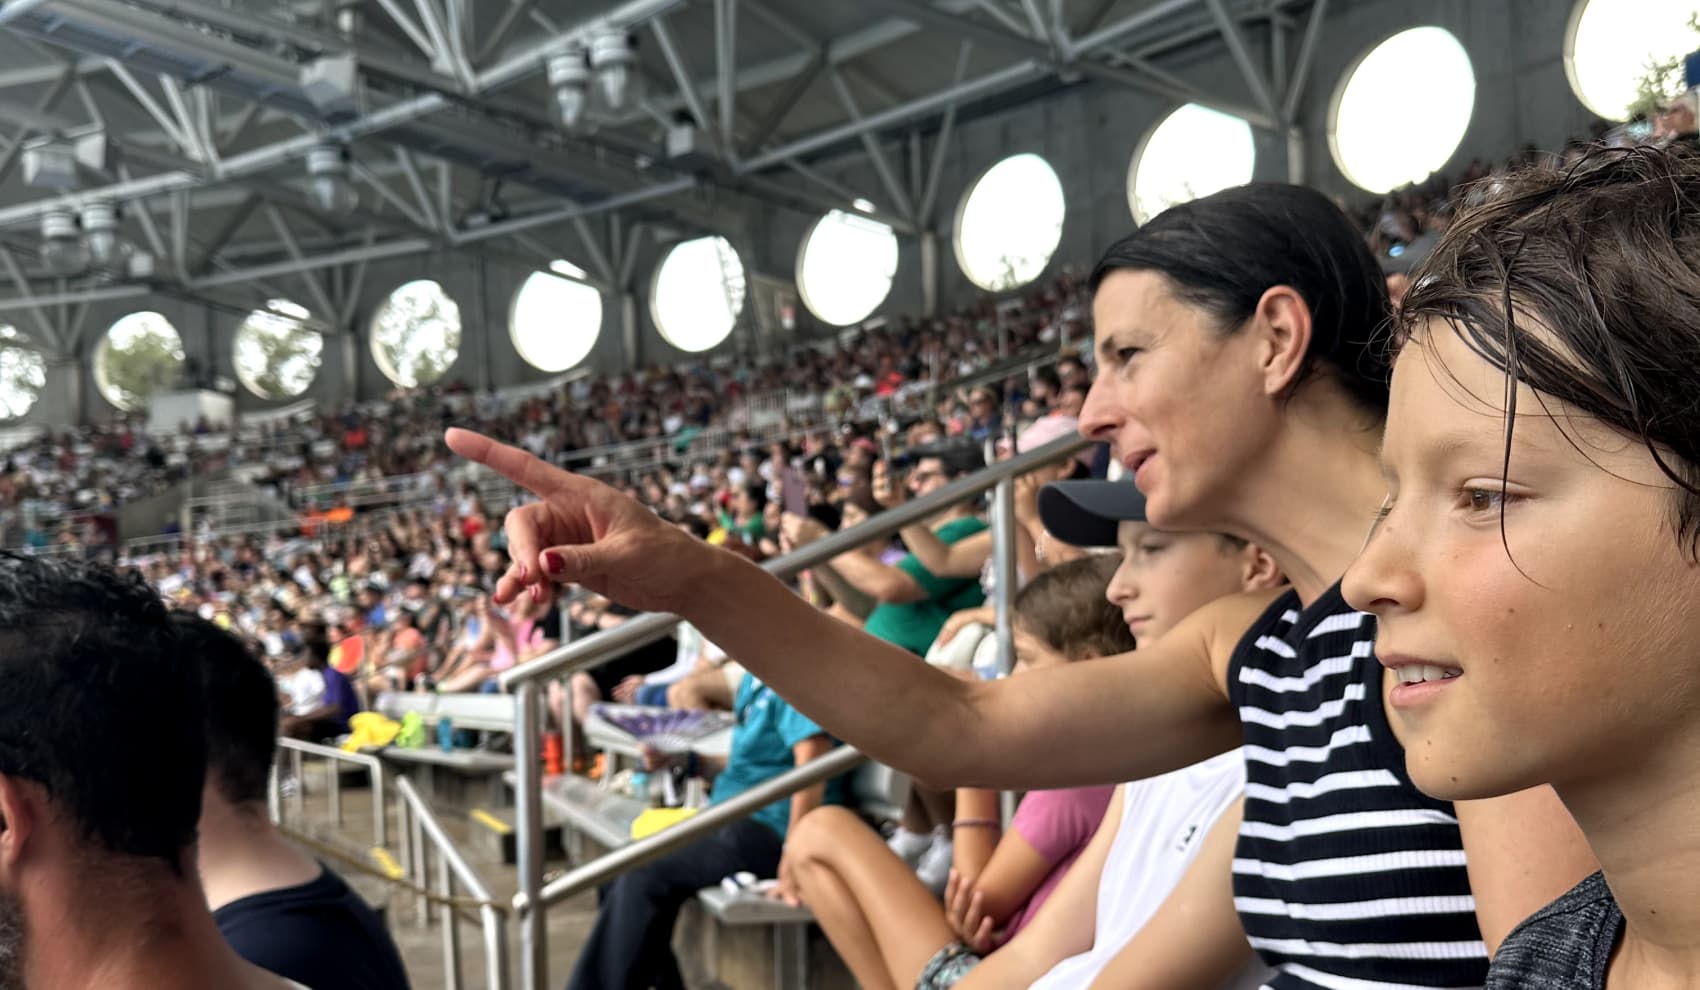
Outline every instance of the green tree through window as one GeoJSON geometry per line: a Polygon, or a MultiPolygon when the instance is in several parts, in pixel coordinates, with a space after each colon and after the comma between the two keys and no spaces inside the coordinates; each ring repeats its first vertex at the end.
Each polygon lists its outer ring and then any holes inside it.
{"type": "Polygon", "coordinates": [[[303,393],[312,383],[320,366],[324,343],[321,334],[305,323],[309,316],[307,309],[286,300],[271,300],[266,309],[254,311],[238,329],[234,344],[234,363],[238,377],[248,389],[263,398],[277,400],[292,398],[303,393]]]}
{"type": "Polygon", "coordinates": [[[420,280],[398,287],[378,310],[373,319],[371,344],[374,359],[383,373],[396,384],[407,387],[431,384],[441,378],[457,360],[462,329],[460,309],[436,281],[420,280]]]}
{"type": "Polygon", "coordinates": [[[180,377],[185,357],[181,336],[165,317],[155,312],[139,312],[123,317],[112,326],[97,353],[95,363],[96,382],[102,394],[115,405],[124,410],[139,410],[152,394],[175,386],[180,377]]]}

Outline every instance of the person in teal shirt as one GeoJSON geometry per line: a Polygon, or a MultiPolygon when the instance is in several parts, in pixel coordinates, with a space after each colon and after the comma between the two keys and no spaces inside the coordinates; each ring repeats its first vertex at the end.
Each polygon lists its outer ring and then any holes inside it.
{"type": "MultiPolygon", "coordinates": [[[[835,779],[764,807],[752,817],[729,825],[693,844],[620,877],[602,889],[599,915],[569,980],[568,990],[630,987],[683,988],[683,981],[670,945],[679,909],[698,891],[740,871],[771,878],[778,870],[786,831],[816,806],[842,803],[842,780],[835,779]]],[[[706,758],[690,760],[712,777],[711,804],[720,804],[828,752],[837,744],[816,725],[748,673],[737,690],[731,749],[723,768],[706,758]]]]}

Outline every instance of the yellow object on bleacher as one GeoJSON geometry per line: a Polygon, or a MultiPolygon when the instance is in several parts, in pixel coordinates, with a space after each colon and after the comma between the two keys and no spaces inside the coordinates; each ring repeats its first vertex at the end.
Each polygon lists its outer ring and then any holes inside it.
{"type": "Polygon", "coordinates": [[[633,822],[631,829],[631,839],[640,840],[693,817],[697,809],[679,807],[681,808],[653,808],[645,810],[633,822]]]}
{"type": "Polygon", "coordinates": [[[342,749],[349,752],[357,752],[366,747],[383,747],[393,742],[401,728],[401,724],[377,712],[361,712],[349,717],[350,737],[342,744],[342,749]]]}

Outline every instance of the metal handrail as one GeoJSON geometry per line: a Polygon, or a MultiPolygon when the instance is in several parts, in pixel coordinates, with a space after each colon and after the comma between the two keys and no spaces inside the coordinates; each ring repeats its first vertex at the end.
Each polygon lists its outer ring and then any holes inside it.
{"type": "Polygon", "coordinates": [[[414,881],[421,886],[431,887],[431,878],[425,875],[425,840],[429,840],[437,854],[437,868],[433,896],[438,899],[438,921],[441,926],[445,957],[445,986],[450,990],[457,990],[465,985],[462,970],[459,935],[460,916],[453,903],[455,882],[460,883],[477,903],[485,955],[485,984],[488,990],[505,990],[509,985],[507,922],[502,905],[493,898],[487,886],[467,861],[429,807],[405,775],[396,775],[395,788],[400,800],[398,809],[404,819],[403,832],[411,838],[408,867],[419,872],[414,881]]]}
{"type": "MultiPolygon", "coordinates": [[[[387,828],[385,790],[385,771],[382,763],[377,757],[363,753],[352,753],[338,748],[290,738],[278,738],[278,748],[289,751],[297,781],[301,780],[301,757],[306,754],[365,768],[370,773],[374,823],[374,843],[380,847],[387,846],[387,828]]],[[[334,772],[330,778],[330,793],[334,817],[340,822],[340,785],[334,772]]],[[[281,798],[276,792],[280,780],[274,772],[272,779],[274,814],[281,812],[281,798]]],[[[301,791],[298,783],[297,800],[299,805],[301,791]]]]}
{"type": "MultiPolygon", "coordinates": [[[[991,465],[930,494],[885,511],[856,526],[838,532],[762,565],[763,569],[783,580],[878,539],[888,537],[1014,478],[1083,450],[1092,442],[1082,437],[1064,437],[1044,446],[991,465]]],[[[662,639],[679,621],[679,617],[662,613],[647,613],[554,650],[500,675],[502,689],[510,691],[520,685],[556,678],[596,666],[626,652],[662,639]]]]}
{"type": "MultiPolygon", "coordinates": [[[[546,907],[607,882],[617,876],[672,852],[719,828],[750,817],[774,802],[854,769],[867,759],[863,754],[849,746],[840,746],[819,757],[760,784],[725,801],[703,809],[686,820],[645,838],[621,847],[569,871],[544,887],[539,898],[546,907]]],[[[515,911],[525,911],[528,903],[522,891],[514,896],[515,911]]]]}

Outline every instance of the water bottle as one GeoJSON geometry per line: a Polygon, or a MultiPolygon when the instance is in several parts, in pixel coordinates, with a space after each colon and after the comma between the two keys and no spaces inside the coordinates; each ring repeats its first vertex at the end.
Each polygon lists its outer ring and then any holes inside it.
{"type": "Polygon", "coordinates": [[[972,659],[972,668],[977,678],[983,681],[997,680],[1002,674],[997,635],[989,632],[979,641],[972,659]]]}
{"type": "Polygon", "coordinates": [[[441,750],[446,753],[454,751],[455,746],[454,730],[451,718],[443,717],[437,721],[437,730],[438,742],[441,750]]]}

